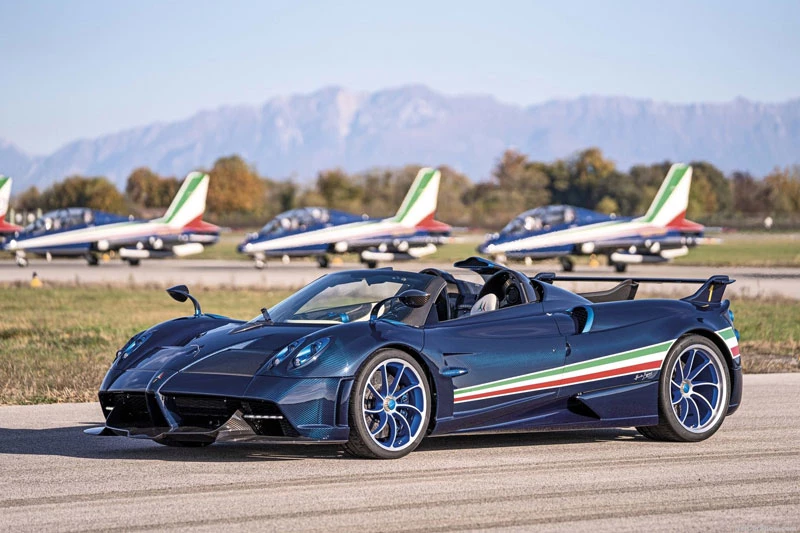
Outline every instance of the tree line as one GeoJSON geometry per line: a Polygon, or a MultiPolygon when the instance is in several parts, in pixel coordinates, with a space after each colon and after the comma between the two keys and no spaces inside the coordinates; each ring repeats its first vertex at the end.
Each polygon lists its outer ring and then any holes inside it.
{"type": "MultiPolygon", "coordinates": [[[[503,226],[514,214],[546,204],[568,204],[623,216],[644,214],[663,180],[672,162],[633,166],[627,171],[620,170],[596,148],[589,148],[564,159],[547,162],[534,161],[519,151],[507,150],[499,158],[490,178],[477,183],[448,166],[440,166],[442,177],[437,218],[453,225],[495,229],[503,226]]],[[[313,205],[382,217],[391,215],[396,211],[420,167],[416,165],[348,173],[340,169],[321,170],[313,182],[304,186],[292,179],[276,180],[262,176],[238,155],[219,158],[207,172],[212,176],[207,201],[207,217],[209,221],[232,226],[256,226],[286,210],[313,205]]],[[[745,172],[734,172],[727,176],[709,162],[693,161],[693,179],[687,216],[697,221],[734,224],[743,217],[771,217],[796,220],[800,213],[800,166],[777,168],[761,180],[745,172]]],[[[154,217],[167,207],[180,186],[179,178],[161,176],[146,168],[138,168],[128,177],[124,191],[120,191],[104,177],[71,176],[41,191],[33,186],[17,196],[12,203],[17,210],[48,210],[71,206],[83,206],[115,213],[154,217]]]]}

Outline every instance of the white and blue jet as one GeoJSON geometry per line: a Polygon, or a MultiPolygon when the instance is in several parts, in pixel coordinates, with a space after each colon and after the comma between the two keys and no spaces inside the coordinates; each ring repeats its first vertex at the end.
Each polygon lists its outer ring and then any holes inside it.
{"type": "Polygon", "coordinates": [[[90,265],[97,265],[101,254],[114,251],[132,266],[138,265],[141,259],[192,255],[202,252],[205,246],[217,242],[219,238],[219,228],[202,220],[205,208],[210,176],[200,172],[192,172],[185,179],[164,216],[150,220],[141,220],[81,207],[63,208],[46,213],[26,227],[7,237],[2,246],[3,250],[13,253],[19,266],[27,266],[29,254],[45,257],[49,260],[54,257],[84,257],[90,265]]]}
{"type": "Polygon", "coordinates": [[[479,252],[497,258],[521,259],[529,263],[534,260],[553,258],[559,259],[565,272],[573,270],[572,255],[605,255],[618,272],[624,272],[628,264],[655,263],[665,262],[688,253],[690,247],[716,240],[703,238],[704,226],[686,219],[692,173],[692,167],[684,164],[673,164],[646,214],[639,217],[618,217],[568,205],[555,205],[539,207],[522,213],[509,222],[499,233],[487,236],[485,242],[478,247],[479,252]]]}
{"type": "Polygon", "coordinates": [[[316,257],[320,267],[328,267],[329,254],[358,253],[361,261],[371,268],[375,267],[378,261],[392,261],[416,259],[435,253],[437,244],[448,242],[451,227],[434,219],[441,175],[439,171],[431,168],[422,168],[419,172],[396,214],[392,217],[377,219],[321,207],[306,207],[284,212],[269,222],[257,233],[250,235],[238,247],[239,252],[254,257],[256,268],[264,268],[267,257],[316,257]]]}

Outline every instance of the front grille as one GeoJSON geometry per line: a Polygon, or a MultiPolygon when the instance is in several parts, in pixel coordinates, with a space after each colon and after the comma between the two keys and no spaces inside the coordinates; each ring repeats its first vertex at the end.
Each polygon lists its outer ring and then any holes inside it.
{"type": "Polygon", "coordinates": [[[119,392],[105,392],[100,394],[100,403],[107,418],[106,422],[108,426],[121,428],[131,427],[140,428],[154,426],[148,407],[148,402],[145,393],[119,392]]]}
{"type": "Polygon", "coordinates": [[[256,433],[263,436],[284,437],[299,437],[299,433],[288,423],[277,405],[271,402],[258,400],[247,400],[241,402],[243,417],[256,433]],[[276,417],[274,418],[253,418],[253,416],[258,417],[276,417]]]}
{"type": "Polygon", "coordinates": [[[164,397],[166,406],[176,417],[179,426],[201,428],[209,430],[217,429],[227,422],[240,407],[240,401],[223,397],[176,395],[164,397]]]}

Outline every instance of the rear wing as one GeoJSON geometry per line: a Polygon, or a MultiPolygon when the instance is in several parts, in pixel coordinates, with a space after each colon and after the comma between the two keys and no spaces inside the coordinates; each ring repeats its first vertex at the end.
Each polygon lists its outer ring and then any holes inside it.
{"type": "Polygon", "coordinates": [[[666,278],[644,277],[623,277],[585,276],[559,276],[551,272],[543,272],[529,279],[550,284],[556,281],[585,282],[618,282],[617,286],[607,291],[600,292],[579,294],[596,303],[607,301],[613,301],[633,299],[640,283],[700,284],[700,287],[693,295],[680,299],[696,305],[705,305],[711,303],[719,303],[722,299],[726,286],[736,281],[725,275],[715,275],[708,278],[666,278]]]}

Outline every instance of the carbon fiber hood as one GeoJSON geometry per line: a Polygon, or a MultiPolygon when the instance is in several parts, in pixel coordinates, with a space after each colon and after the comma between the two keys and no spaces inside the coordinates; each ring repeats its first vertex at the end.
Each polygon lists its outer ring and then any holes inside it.
{"type": "Polygon", "coordinates": [[[129,388],[137,382],[147,380],[156,372],[171,374],[180,371],[188,373],[246,376],[253,376],[268,360],[273,354],[291,342],[325,327],[320,325],[248,323],[215,316],[203,315],[196,317],[185,317],[160,324],[143,333],[147,339],[128,356],[119,353],[104,381],[101,390],[120,387],[129,388]],[[135,374],[141,374],[140,378],[136,379],[135,374]]]}

